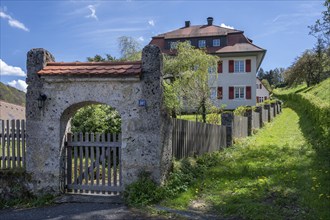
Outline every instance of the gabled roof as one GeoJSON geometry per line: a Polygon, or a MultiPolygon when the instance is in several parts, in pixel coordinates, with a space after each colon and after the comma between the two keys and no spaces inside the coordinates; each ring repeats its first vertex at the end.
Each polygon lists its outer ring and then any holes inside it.
{"type": "Polygon", "coordinates": [[[133,62],[70,62],[66,63],[62,62],[53,62],[47,63],[46,67],[45,67],[37,73],[42,76],[49,75],[79,75],[83,76],[96,75],[101,75],[117,77],[134,76],[140,76],[141,72],[141,61],[137,61],[133,62]]]}
{"type": "Polygon", "coordinates": [[[225,35],[233,33],[243,33],[243,31],[232,29],[222,27],[215,25],[193,25],[195,26],[184,27],[165,33],[158,35],[152,38],[163,38],[168,39],[183,38],[187,38],[211,36],[216,36],[225,35]]]}
{"type": "Polygon", "coordinates": [[[251,43],[236,43],[236,44],[232,46],[228,46],[230,45],[220,48],[217,49],[213,52],[216,53],[227,53],[244,52],[254,52],[265,51],[265,50],[251,43]]]}

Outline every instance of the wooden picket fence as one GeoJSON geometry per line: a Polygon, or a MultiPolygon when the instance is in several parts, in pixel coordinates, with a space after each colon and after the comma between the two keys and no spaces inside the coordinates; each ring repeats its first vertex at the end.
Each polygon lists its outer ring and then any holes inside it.
{"type": "Polygon", "coordinates": [[[25,120],[0,120],[0,169],[8,169],[21,168],[25,167],[25,149],[26,145],[25,124],[25,120]]]}
{"type": "Polygon", "coordinates": [[[225,126],[209,124],[198,122],[184,120],[178,119],[172,119],[173,124],[172,141],[172,154],[176,159],[180,159],[186,157],[205,154],[204,153],[217,151],[226,146],[226,130],[225,126]]]}
{"type": "Polygon", "coordinates": [[[91,194],[100,193],[105,194],[116,193],[122,191],[121,156],[121,135],[115,134],[96,134],[94,138],[94,133],[73,133],[75,134],[67,133],[66,152],[66,186],[67,192],[76,193],[86,193],[91,194]]]}

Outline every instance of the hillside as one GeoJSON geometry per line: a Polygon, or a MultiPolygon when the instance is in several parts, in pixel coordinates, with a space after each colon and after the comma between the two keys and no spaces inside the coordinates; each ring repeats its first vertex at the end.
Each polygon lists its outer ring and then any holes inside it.
{"type": "Polygon", "coordinates": [[[279,95],[300,94],[306,96],[307,96],[311,99],[317,99],[315,100],[324,103],[322,104],[330,105],[330,78],[329,78],[314,86],[309,87],[309,88],[304,84],[299,85],[296,87],[291,88],[287,89],[287,88],[280,89],[276,89],[275,92],[278,96],[279,95]]]}
{"type": "Polygon", "coordinates": [[[25,93],[15,88],[4,84],[0,82],[0,100],[4,100],[3,101],[18,105],[25,106],[26,99],[25,94],[25,93]]]}

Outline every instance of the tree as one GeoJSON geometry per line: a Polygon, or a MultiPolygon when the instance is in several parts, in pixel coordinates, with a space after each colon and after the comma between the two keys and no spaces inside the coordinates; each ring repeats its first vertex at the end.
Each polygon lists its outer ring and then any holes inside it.
{"type": "Polygon", "coordinates": [[[141,47],[139,43],[134,38],[126,36],[123,36],[118,38],[120,52],[121,54],[121,60],[128,61],[132,61],[141,60],[142,54],[141,47]]]}
{"type": "Polygon", "coordinates": [[[317,20],[314,25],[308,26],[310,30],[309,34],[315,37],[323,44],[325,44],[325,48],[328,48],[330,45],[330,2],[329,0],[325,0],[324,5],[326,8],[326,10],[321,13],[323,14],[322,19],[317,20]]]}
{"type": "Polygon", "coordinates": [[[272,69],[268,71],[264,71],[261,67],[260,70],[258,72],[257,77],[261,80],[266,79],[268,83],[269,84],[274,87],[276,87],[282,84],[283,82],[283,72],[286,70],[283,68],[276,68],[272,70],[272,69]]]}
{"type": "Polygon", "coordinates": [[[218,58],[214,56],[206,54],[204,50],[196,49],[187,42],[182,42],[177,44],[176,57],[165,57],[164,62],[164,77],[166,78],[170,77],[172,79],[164,81],[165,97],[165,103],[168,109],[175,112],[183,108],[183,105],[192,108],[197,112],[202,112],[203,121],[206,122],[206,114],[208,109],[212,106],[210,98],[210,89],[208,84],[209,76],[209,68],[213,69],[216,73],[216,66],[218,58]]]}
{"type": "Polygon", "coordinates": [[[264,79],[265,75],[265,70],[264,72],[263,68],[260,68],[257,74],[257,76],[260,80],[263,79],[264,79]]]}
{"type": "Polygon", "coordinates": [[[305,81],[308,87],[315,84],[319,82],[320,78],[319,63],[315,54],[312,50],[307,50],[299,57],[297,57],[293,64],[292,64],[288,70],[285,75],[285,79],[289,86],[293,85],[295,83],[300,83],[303,81],[305,81]]]}
{"type": "Polygon", "coordinates": [[[96,54],[98,55],[96,55],[93,57],[87,57],[88,62],[100,62],[113,61],[117,61],[117,59],[116,58],[111,56],[110,54],[106,54],[106,57],[104,58],[100,55],[96,54]]]}
{"type": "Polygon", "coordinates": [[[121,56],[119,59],[110,55],[111,54],[106,54],[106,57],[102,57],[102,56],[98,54],[93,57],[87,57],[87,61],[89,62],[93,62],[122,61],[134,61],[141,60],[142,54],[141,46],[140,46],[139,42],[134,39],[134,38],[126,36],[123,36],[118,38],[118,43],[121,56]]]}
{"type": "Polygon", "coordinates": [[[261,81],[262,83],[268,91],[272,91],[272,88],[270,84],[267,79],[262,79],[261,81]]]}
{"type": "Polygon", "coordinates": [[[119,113],[115,109],[111,107],[106,105],[102,105],[98,104],[99,105],[90,105],[82,108],[78,110],[74,117],[73,117],[71,122],[72,128],[71,128],[73,132],[84,132],[109,133],[117,134],[121,132],[121,119],[119,113]]]}

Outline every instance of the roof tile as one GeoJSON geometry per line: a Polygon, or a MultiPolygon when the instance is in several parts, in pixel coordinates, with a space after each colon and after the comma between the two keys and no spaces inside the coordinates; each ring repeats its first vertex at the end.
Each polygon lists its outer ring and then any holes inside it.
{"type": "Polygon", "coordinates": [[[119,76],[139,76],[141,73],[141,61],[137,61],[133,62],[70,62],[66,63],[62,62],[53,62],[47,63],[46,67],[45,67],[37,73],[42,76],[47,75],[96,75],[119,76]]]}

